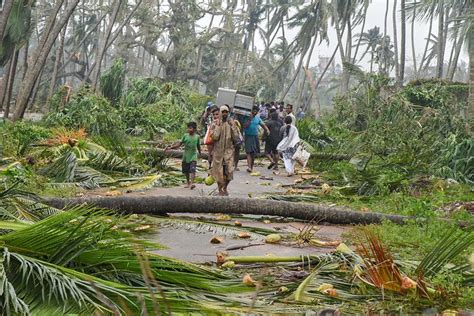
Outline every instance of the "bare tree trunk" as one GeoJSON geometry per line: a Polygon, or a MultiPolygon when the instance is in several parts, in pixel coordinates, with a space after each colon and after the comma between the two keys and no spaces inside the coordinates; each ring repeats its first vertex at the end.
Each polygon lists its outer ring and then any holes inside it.
{"type": "MultiPolygon", "coordinates": [[[[5,106],[4,113],[4,118],[8,120],[10,109],[11,99],[13,91],[14,80],[15,80],[17,64],[19,51],[15,51],[13,58],[10,65],[9,73],[7,83],[6,93],[4,99],[5,106]]],[[[16,50],[16,46],[15,49],[16,50]]]]}
{"type": "Polygon", "coordinates": [[[269,215],[285,217],[291,217],[299,219],[318,222],[322,221],[337,224],[363,224],[380,223],[385,219],[401,225],[412,218],[407,216],[355,211],[347,208],[306,203],[298,203],[258,199],[223,197],[156,196],[129,196],[72,198],[68,199],[53,198],[43,201],[49,205],[60,209],[70,206],[88,204],[121,212],[162,215],[169,213],[212,213],[241,214],[269,215]]]}
{"type": "Polygon", "coordinates": [[[0,13],[0,39],[3,39],[4,33],[7,25],[8,19],[9,16],[13,5],[13,0],[4,0],[3,9],[0,13]]]}
{"type": "Polygon", "coordinates": [[[454,55],[457,45],[458,47],[458,43],[460,40],[458,37],[458,33],[459,23],[457,22],[454,28],[453,41],[448,61],[448,64],[446,78],[449,78],[453,64],[454,55]]]}
{"type": "MultiPolygon", "coordinates": [[[[382,43],[382,50],[384,51],[385,49],[387,33],[388,14],[389,12],[389,0],[387,0],[386,3],[386,8],[384,20],[384,37],[382,43]]],[[[386,61],[384,61],[385,65],[385,69],[387,68],[386,61]]],[[[380,64],[379,66],[379,73],[380,71],[380,64]]],[[[372,55],[372,59],[373,61],[373,57],[372,55]]],[[[372,69],[372,66],[371,67],[372,69]]]]}
{"type": "Polygon", "coordinates": [[[92,90],[96,90],[100,74],[101,64],[104,57],[108,42],[112,32],[113,27],[117,18],[118,13],[122,2],[122,0],[114,0],[113,10],[110,19],[109,23],[105,31],[101,37],[97,51],[95,62],[95,68],[92,74],[92,90]]]}
{"type": "MultiPolygon", "coordinates": [[[[415,26],[416,8],[417,4],[416,0],[414,2],[414,10],[411,25],[411,41],[412,55],[413,61],[414,73],[415,79],[417,76],[417,63],[416,59],[415,42],[414,34],[415,26]]],[[[406,0],[402,0],[404,4],[405,1],[406,0]]]]}
{"type": "Polygon", "coordinates": [[[441,1],[440,6],[441,7],[438,18],[438,42],[437,63],[437,69],[436,74],[437,78],[442,78],[443,73],[444,53],[444,40],[445,42],[444,35],[444,25],[445,21],[444,16],[444,10],[445,10],[443,6],[444,2],[444,0],[439,0],[441,1]]]}
{"type": "Polygon", "coordinates": [[[283,100],[286,96],[294,83],[301,69],[304,57],[304,53],[302,53],[297,68],[295,69],[295,73],[291,81],[285,90],[281,97],[281,100],[283,100]]]}
{"type": "Polygon", "coordinates": [[[76,7],[80,0],[71,0],[69,5],[66,8],[64,13],[56,23],[57,15],[64,1],[58,1],[53,13],[48,18],[45,29],[42,35],[38,46],[36,49],[34,54],[31,59],[31,64],[23,81],[19,91],[16,103],[16,110],[12,120],[17,120],[22,119],[28,104],[28,100],[34,87],[34,85],[40,73],[44,66],[45,62],[58,35],[66,23],[76,7]]]}
{"type": "Polygon", "coordinates": [[[397,10],[397,0],[394,0],[392,16],[393,22],[393,31],[394,37],[393,41],[394,45],[394,49],[395,69],[395,76],[397,84],[399,84],[400,80],[400,69],[398,51],[398,46],[397,25],[397,14],[396,16],[397,10]]]}
{"type": "MultiPolygon", "coordinates": [[[[471,136],[474,136],[474,26],[471,22],[467,33],[469,58],[469,95],[468,104],[467,119],[468,129],[471,136]]],[[[474,3],[472,2],[470,3],[469,12],[470,16],[474,16],[474,3]]]]}
{"type": "MultiPolygon", "coordinates": [[[[345,58],[345,63],[350,63],[351,59],[352,43],[352,32],[351,19],[350,15],[349,15],[346,22],[347,26],[347,35],[346,42],[345,55],[343,61],[345,58]]],[[[347,68],[347,65],[343,64],[343,74],[342,87],[341,91],[344,95],[349,89],[350,77],[350,74],[347,68]]]]}
{"type": "MultiPolygon", "coordinates": [[[[334,24],[335,24],[336,33],[337,37],[339,52],[340,50],[341,59],[343,62],[346,61],[344,49],[342,42],[342,33],[340,29],[338,21],[339,21],[339,18],[335,6],[333,6],[333,14],[336,21],[334,24]]],[[[343,64],[343,77],[342,81],[341,92],[343,93],[347,92],[347,86],[345,86],[345,75],[344,71],[346,68],[343,64]]],[[[345,28],[345,24],[344,22],[344,26],[345,28]]]]}
{"type": "Polygon", "coordinates": [[[427,54],[430,41],[432,32],[432,29],[434,17],[434,6],[433,4],[431,10],[430,15],[430,19],[428,32],[428,36],[425,43],[425,46],[421,61],[420,62],[419,71],[422,71],[424,67],[426,67],[429,65],[423,65],[426,61],[426,56],[427,54]]]}
{"type": "MultiPolygon", "coordinates": [[[[202,58],[203,56],[202,45],[199,45],[198,50],[198,55],[197,59],[196,66],[195,70],[196,74],[199,74],[201,70],[202,58]]],[[[209,33],[212,28],[212,26],[215,16],[215,14],[212,14],[211,19],[208,25],[206,32],[206,34],[210,34],[209,33]]],[[[197,87],[199,83],[199,81],[197,80],[195,80],[196,84],[195,86],[197,87]]]]}
{"type": "MultiPolygon", "coordinates": [[[[81,40],[71,51],[71,52],[75,52],[81,48],[85,42],[89,37],[92,33],[99,25],[105,17],[106,16],[105,14],[101,16],[94,26],[89,30],[87,34],[85,34],[83,38],[81,40]]],[[[72,58],[74,54],[70,54],[66,62],[62,65],[61,66],[58,71],[59,72],[63,71],[69,64],[72,60],[72,58]]]]}
{"type": "MultiPolygon", "coordinates": [[[[309,64],[314,50],[317,39],[317,33],[315,33],[313,41],[310,48],[304,69],[306,69],[305,70],[309,68],[309,64]]],[[[304,93],[305,88],[306,78],[308,76],[304,76],[302,85],[301,90],[298,97],[296,106],[297,105],[299,107],[301,103],[301,99],[304,93]]],[[[317,30],[314,31],[317,32],[317,30]]]]}
{"type": "Polygon", "coordinates": [[[50,85],[48,94],[47,99],[49,101],[53,95],[56,84],[58,74],[58,70],[62,59],[64,47],[64,45],[66,33],[68,23],[66,23],[61,33],[60,43],[59,44],[56,53],[56,59],[54,65],[53,72],[50,85]]]}
{"type": "Polygon", "coordinates": [[[23,61],[23,67],[22,80],[24,80],[26,75],[26,73],[28,69],[28,61],[29,43],[29,39],[24,46],[23,61]]]}
{"type": "MultiPolygon", "coordinates": [[[[121,33],[123,28],[128,24],[131,18],[143,1],[144,0],[138,0],[135,6],[132,10],[123,21],[116,30],[111,36],[108,41],[105,50],[107,50],[117,38],[121,33]]],[[[87,80],[91,75],[95,68],[97,63],[95,62],[94,62],[88,71],[89,71],[86,77],[87,80]]]]}
{"type": "Polygon", "coordinates": [[[447,75],[448,80],[453,81],[457,68],[457,66],[460,54],[461,53],[464,42],[464,38],[463,34],[467,34],[466,31],[469,27],[469,23],[465,23],[465,24],[457,41],[455,46],[455,50],[452,63],[450,68],[448,71],[448,77],[447,75]]]}
{"type": "Polygon", "coordinates": [[[33,112],[36,110],[33,108],[34,102],[36,98],[40,85],[43,72],[44,69],[42,69],[34,85],[33,89],[29,98],[28,101],[27,109],[28,109],[33,112]]]}
{"type": "Polygon", "coordinates": [[[405,0],[401,0],[401,35],[400,58],[399,79],[399,83],[400,87],[403,86],[405,74],[405,70],[406,48],[406,25],[405,4],[405,0]]]}
{"type": "Polygon", "coordinates": [[[8,85],[9,74],[12,60],[8,60],[4,68],[4,74],[0,82],[0,110],[3,110],[4,108],[4,100],[7,93],[6,93],[8,85]]]}
{"type": "MultiPolygon", "coordinates": [[[[354,64],[356,63],[357,55],[359,50],[360,44],[365,28],[367,12],[368,6],[365,6],[364,11],[363,17],[363,21],[360,34],[355,51],[352,59],[352,63],[354,64]]],[[[363,54],[365,55],[367,51],[366,49],[366,52],[363,54]]]]}

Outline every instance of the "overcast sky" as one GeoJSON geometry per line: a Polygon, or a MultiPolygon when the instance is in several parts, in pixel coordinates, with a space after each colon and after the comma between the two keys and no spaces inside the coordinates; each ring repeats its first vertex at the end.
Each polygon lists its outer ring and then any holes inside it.
{"type": "MultiPolygon", "coordinates": [[[[386,0],[373,0],[368,9],[365,31],[376,26],[380,27],[380,31],[383,35],[384,29],[384,18],[386,7],[386,0]]],[[[317,66],[318,56],[331,56],[337,44],[336,31],[330,27],[328,36],[330,42],[327,46],[325,42],[318,46],[314,49],[311,59],[310,66],[317,66]]],[[[415,49],[418,65],[423,54],[429,27],[428,23],[424,23],[419,21],[415,21],[415,49]]],[[[406,43],[406,60],[407,66],[412,65],[411,26],[411,19],[407,18],[406,30],[407,34],[406,43]]],[[[393,41],[393,0],[389,0],[389,9],[387,27],[387,33],[393,41]]],[[[288,43],[294,38],[298,31],[297,29],[285,29],[288,43]]],[[[399,11],[397,11],[397,34],[398,40],[400,43],[400,22],[399,11]]],[[[463,48],[459,62],[468,60],[467,50],[463,48]]],[[[449,59],[449,53],[452,46],[452,42],[448,42],[446,48],[445,59],[449,59]]],[[[258,48],[263,50],[264,45],[262,39],[256,38],[256,44],[258,48]]],[[[432,33],[437,34],[437,23],[435,18],[432,29],[432,33]]],[[[360,32],[361,25],[360,25],[352,31],[353,36],[360,32]]],[[[369,53],[366,59],[360,66],[368,68],[368,63],[369,53]]],[[[338,52],[336,55],[336,62],[340,63],[340,57],[338,52]]],[[[209,21],[206,16],[203,22],[205,26],[209,21]]],[[[365,49],[359,49],[359,58],[365,49]]],[[[216,28],[220,19],[216,19],[216,28]]],[[[400,1],[396,4],[399,6],[400,1]]],[[[356,40],[352,42],[355,44],[356,40]]]]}

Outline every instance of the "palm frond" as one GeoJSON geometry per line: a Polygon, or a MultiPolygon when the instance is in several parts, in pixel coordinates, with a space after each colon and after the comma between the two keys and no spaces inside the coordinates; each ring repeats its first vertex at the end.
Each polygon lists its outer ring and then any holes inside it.
{"type": "Polygon", "coordinates": [[[157,175],[153,175],[141,177],[125,178],[117,179],[119,186],[127,190],[128,191],[138,191],[147,189],[153,187],[162,177],[162,175],[156,174],[157,175]]]}
{"type": "Polygon", "coordinates": [[[275,230],[261,228],[249,227],[236,227],[233,225],[208,221],[200,219],[198,220],[187,219],[172,217],[158,217],[153,219],[158,227],[168,228],[183,229],[197,233],[206,233],[220,234],[234,237],[243,231],[249,232],[251,239],[262,239],[266,234],[276,233],[275,230]]]}
{"type": "Polygon", "coordinates": [[[72,150],[68,150],[63,153],[52,163],[41,170],[40,169],[40,174],[47,176],[52,179],[56,182],[74,182],[74,177],[76,169],[78,165],[77,157],[72,150]]]}
{"type": "Polygon", "coordinates": [[[421,273],[426,277],[430,277],[434,276],[442,270],[445,266],[466,249],[467,249],[474,244],[474,233],[470,232],[458,231],[460,230],[454,228],[446,232],[439,240],[430,253],[427,254],[420,263],[416,270],[417,274],[421,273]]]}

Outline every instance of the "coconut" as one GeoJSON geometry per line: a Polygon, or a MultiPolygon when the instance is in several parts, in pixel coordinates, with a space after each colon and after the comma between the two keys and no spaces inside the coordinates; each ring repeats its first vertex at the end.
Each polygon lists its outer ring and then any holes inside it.
{"type": "Polygon", "coordinates": [[[215,183],[215,179],[210,175],[206,177],[204,181],[204,183],[208,186],[210,186],[214,184],[215,183]]]}
{"type": "Polygon", "coordinates": [[[268,243],[277,243],[281,240],[281,236],[278,234],[270,234],[265,237],[265,242],[268,243]]]}
{"type": "Polygon", "coordinates": [[[246,273],[248,274],[245,274],[242,280],[242,282],[246,285],[250,286],[254,286],[255,284],[255,282],[250,275],[250,274],[246,273]]]}
{"type": "Polygon", "coordinates": [[[326,195],[330,194],[332,189],[328,184],[324,183],[325,184],[322,184],[321,188],[321,192],[325,195],[326,195]]]}
{"type": "Polygon", "coordinates": [[[235,262],[233,261],[228,261],[224,262],[221,266],[223,268],[230,269],[234,267],[235,266],[235,262]]]}

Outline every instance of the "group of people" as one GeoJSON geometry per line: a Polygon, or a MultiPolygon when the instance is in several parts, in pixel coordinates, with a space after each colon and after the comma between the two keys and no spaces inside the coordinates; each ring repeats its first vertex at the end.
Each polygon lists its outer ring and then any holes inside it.
{"type": "MultiPolygon", "coordinates": [[[[244,147],[247,159],[247,172],[252,173],[254,169],[255,159],[260,152],[260,127],[263,131],[263,140],[265,144],[265,155],[270,161],[268,169],[278,170],[278,164],[282,156],[288,177],[294,175],[295,165],[294,155],[300,142],[298,131],[296,127],[296,117],[293,113],[293,107],[290,103],[285,106],[283,102],[271,102],[253,106],[251,113],[247,116],[237,114],[232,112],[232,108],[228,104],[217,106],[210,103],[200,119],[205,132],[204,142],[208,150],[208,158],[210,174],[218,184],[218,195],[225,196],[229,195],[228,186],[233,178],[233,172],[237,169],[242,146],[244,147]]],[[[198,154],[201,155],[200,137],[195,122],[189,122],[188,127],[188,133],[177,143],[165,149],[184,147],[184,152],[182,164],[182,171],[186,176],[189,189],[195,189],[194,181],[198,154]]]]}

